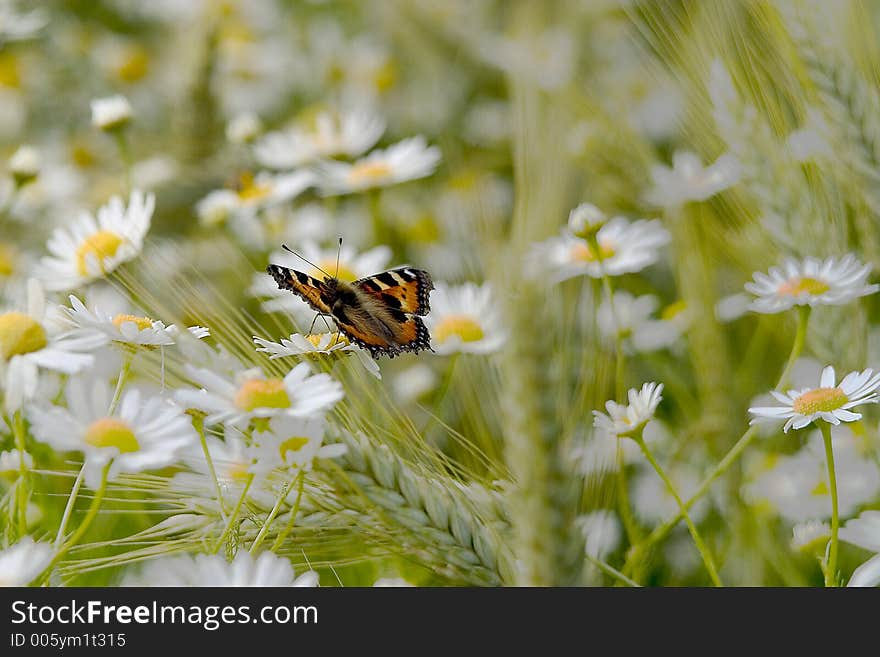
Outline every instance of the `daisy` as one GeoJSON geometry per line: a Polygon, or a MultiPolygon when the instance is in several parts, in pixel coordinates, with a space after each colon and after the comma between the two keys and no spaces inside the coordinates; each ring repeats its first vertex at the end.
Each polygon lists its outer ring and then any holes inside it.
{"type": "Polygon", "coordinates": [[[187,365],[185,369],[190,379],[201,386],[201,390],[187,389],[178,390],[175,395],[177,401],[187,407],[204,411],[208,414],[205,420],[206,425],[222,423],[244,429],[253,418],[266,418],[283,415],[302,418],[317,415],[329,409],[344,396],[342,386],[326,374],[312,375],[308,364],[300,362],[283,379],[268,377],[258,368],[238,372],[231,380],[210,370],[187,365]]]}
{"type": "Polygon", "coordinates": [[[240,550],[232,561],[228,561],[224,556],[203,554],[166,557],[149,562],[137,575],[128,574],[122,582],[122,586],[164,586],[226,587],[313,587],[318,585],[318,574],[310,570],[296,578],[289,560],[267,551],[255,558],[247,550],[240,550]]]}
{"type": "Polygon", "coordinates": [[[196,204],[196,214],[202,226],[211,227],[222,225],[230,219],[239,207],[238,195],[233,190],[221,189],[210,192],[196,204]]]}
{"type": "Polygon", "coordinates": [[[6,409],[11,413],[20,408],[24,402],[33,398],[38,390],[40,368],[69,375],[94,365],[94,356],[90,353],[96,346],[90,341],[77,338],[61,332],[46,307],[42,289],[36,281],[30,280],[28,286],[28,308],[26,313],[11,309],[0,312],[0,389],[3,393],[6,409]]]}
{"type": "Polygon", "coordinates": [[[261,165],[274,169],[291,169],[320,159],[342,156],[352,158],[357,157],[374,146],[385,131],[385,123],[382,118],[368,111],[357,110],[345,112],[320,111],[308,125],[299,125],[286,131],[268,133],[254,145],[254,155],[261,165]]]}
{"type": "Polygon", "coordinates": [[[0,4],[0,45],[7,42],[25,40],[32,38],[48,23],[48,15],[44,11],[37,9],[20,14],[14,3],[9,0],[3,0],[0,4]]]}
{"type": "Polygon", "coordinates": [[[628,393],[629,405],[620,404],[612,400],[606,402],[607,414],[594,410],[594,426],[608,434],[620,437],[628,437],[637,435],[653,417],[657,407],[662,399],[663,383],[644,383],[641,390],[630,389],[628,393]]]}
{"type": "Polygon", "coordinates": [[[92,100],[90,104],[91,108],[91,118],[93,126],[104,131],[112,131],[120,129],[129,123],[132,117],[133,111],[129,102],[123,95],[118,95],[110,97],[92,100]]]}
{"type": "Polygon", "coordinates": [[[596,233],[608,222],[609,218],[607,215],[594,205],[587,203],[582,203],[576,207],[570,212],[568,220],[568,228],[572,234],[579,238],[586,239],[596,233]]]}
{"type": "MultiPolygon", "coordinates": [[[[381,245],[360,253],[348,243],[340,247],[322,249],[313,242],[305,241],[299,245],[298,251],[305,258],[327,272],[346,282],[369,276],[386,269],[392,255],[389,247],[381,245]],[[337,254],[339,259],[337,268],[337,254]]],[[[263,298],[261,306],[265,312],[282,312],[293,314],[298,324],[311,322],[316,312],[302,299],[286,290],[280,290],[271,276],[263,272],[255,275],[253,283],[249,291],[252,296],[263,298]]],[[[320,280],[326,279],[326,274],[291,253],[279,249],[269,254],[269,262],[304,272],[320,280]]],[[[332,318],[327,318],[328,323],[332,323],[332,318]]]]}
{"type": "Polygon", "coordinates": [[[631,223],[625,217],[615,217],[600,228],[595,236],[600,253],[585,239],[566,233],[534,245],[529,256],[529,268],[533,274],[549,275],[551,282],[559,282],[576,276],[587,275],[593,278],[600,278],[604,275],[614,276],[637,272],[656,262],[658,258],[658,249],[668,243],[671,238],[669,233],[658,220],[638,220],[631,223]]]}
{"type": "Polygon", "coordinates": [[[49,543],[36,542],[29,536],[25,536],[12,546],[4,550],[0,550],[0,587],[21,587],[26,586],[34,579],[49,565],[54,553],[54,548],[49,543]]]}
{"type": "Polygon", "coordinates": [[[253,445],[249,451],[254,460],[249,470],[259,475],[265,475],[276,469],[284,469],[311,470],[313,459],[318,458],[331,458],[340,456],[347,451],[346,445],[339,443],[324,445],[323,442],[326,431],[326,421],[321,417],[302,419],[287,417],[273,418],[265,430],[253,432],[253,445]]]}
{"type": "Polygon", "coordinates": [[[741,176],[741,167],[739,161],[731,154],[722,155],[711,165],[704,168],[699,156],[689,151],[678,151],[674,154],[672,168],[657,164],[652,169],[654,188],[646,195],[646,200],[654,205],[665,208],[674,208],[690,201],[704,201],[735,184],[741,176]]]}
{"type": "Polygon", "coordinates": [[[58,291],[70,290],[108,275],[120,265],[136,257],[142,250],[145,236],[149,229],[155,204],[155,196],[136,190],[131,194],[127,209],[120,197],[115,196],[97,212],[97,219],[85,212],[69,227],[59,227],[54,231],[47,244],[52,257],[43,257],[41,267],[47,289],[58,291]]]}
{"type": "MultiPolygon", "coordinates": [[[[96,346],[112,342],[118,345],[147,348],[174,345],[179,337],[180,331],[174,324],[166,326],[163,322],[129,314],[118,314],[114,315],[103,313],[96,307],[91,312],[75,295],[70,295],[71,308],[63,308],[75,328],[69,334],[87,341],[93,341],[96,346]]],[[[187,328],[189,334],[198,339],[202,339],[210,335],[209,329],[197,326],[187,328]]]]}
{"type": "Polygon", "coordinates": [[[431,295],[431,312],[423,319],[430,333],[433,347],[437,354],[465,353],[488,354],[499,351],[507,341],[508,332],[503,325],[500,311],[491,285],[487,283],[480,286],[470,282],[458,286],[450,286],[439,282],[431,295]]]}
{"type": "Polygon", "coordinates": [[[425,177],[433,173],[441,158],[440,150],[435,146],[428,147],[424,137],[418,136],[401,141],[382,150],[375,150],[352,164],[334,161],[324,161],[318,165],[318,187],[323,195],[336,195],[392,185],[425,177]]]}
{"type": "Polygon", "coordinates": [[[787,419],[782,430],[787,433],[790,428],[800,429],[812,423],[822,420],[833,425],[860,420],[862,415],[849,409],[868,403],[876,403],[880,400],[876,391],[880,384],[880,374],[875,375],[870,368],[860,372],[852,372],[844,377],[838,385],[835,384],[835,369],[831,366],[826,366],[822,371],[818,387],[798,390],[790,390],[787,394],[771,391],[772,396],[783,406],[748,408],[749,412],[755,416],[749,424],[763,421],[787,419]]]}
{"type": "Polygon", "coordinates": [[[621,524],[614,511],[605,509],[594,511],[578,518],[576,522],[580,528],[585,539],[585,553],[596,559],[603,559],[610,553],[617,549],[621,542],[623,533],[621,524]]]}
{"type": "Polygon", "coordinates": [[[270,360],[292,356],[318,356],[332,354],[352,353],[357,356],[362,365],[376,378],[381,379],[381,373],[377,364],[367,351],[352,343],[340,332],[326,333],[304,335],[299,333],[291,334],[288,339],[281,338],[281,344],[253,336],[254,341],[259,347],[257,351],[269,354],[270,360]]]}
{"type": "Polygon", "coordinates": [[[81,451],[85,455],[84,470],[85,482],[92,488],[98,488],[103,467],[112,459],[108,477],[109,481],[123,473],[134,473],[166,467],[178,461],[181,452],[197,439],[190,417],[166,399],[158,396],[146,396],[136,389],[125,390],[113,415],[107,415],[113,393],[105,380],[72,378],[66,386],[67,408],[34,404],[27,411],[35,438],[61,451],[81,451]]]}
{"type": "Polygon", "coordinates": [[[848,521],[840,531],[840,539],[869,551],[877,554],[873,557],[858,567],[853,573],[847,585],[849,587],[873,587],[880,584],[880,511],[872,510],[862,511],[859,517],[848,521]]]}
{"type": "Polygon", "coordinates": [[[8,167],[17,187],[20,188],[35,179],[39,173],[41,166],[41,154],[36,148],[25,145],[19,147],[8,162],[8,167]]]}
{"type": "Polygon", "coordinates": [[[689,326],[690,316],[682,302],[673,303],[663,309],[658,319],[651,318],[659,305],[659,300],[653,295],[634,296],[625,291],[614,292],[614,300],[613,309],[607,298],[603,300],[597,311],[597,321],[600,332],[605,338],[613,338],[619,334],[627,351],[650,352],[669,347],[675,344],[689,326]]]}
{"type": "Polygon", "coordinates": [[[750,308],[757,312],[770,314],[784,311],[796,306],[842,305],[860,297],[875,293],[880,286],[865,284],[872,267],[868,264],[862,264],[851,253],[841,258],[829,257],[823,261],[809,257],[799,262],[792,259],[786,260],[781,268],[772,266],[767,274],[757,272],[753,274],[754,282],[745,283],[745,289],[756,296],[750,308]]]}
{"type": "Polygon", "coordinates": [[[236,196],[235,212],[250,214],[254,214],[262,210],[290,201],[312,186],[315,181],[314,175],[308,171],[303,170],[282,174],[273,174],[266,172],[260,172],[255,175],[249,174],[243,174],[240,178],[238,186],[234,191],[236,196]]]}

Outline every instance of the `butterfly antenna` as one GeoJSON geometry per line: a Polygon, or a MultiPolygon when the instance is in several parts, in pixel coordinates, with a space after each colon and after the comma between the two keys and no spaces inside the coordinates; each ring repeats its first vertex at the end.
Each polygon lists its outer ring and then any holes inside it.
{"type": "Polygon", "coordinates": [[[338,242],[338,246],[336,266],[336,276],[338,279],[339,261],[340,263],[341,248],[343,241],[343,240],[342,236],[339,236],[338,242]]]}
{"type": "Polygon", "coordinates": [[[307,259],[303,256],[297,252],[289,248],[286,244],[282,244],[282,248],[287,251],[296,256],[305,262],[324,274],[329,277],[333,277],[329,273],[319,266],[312,262],[307,259]]]}

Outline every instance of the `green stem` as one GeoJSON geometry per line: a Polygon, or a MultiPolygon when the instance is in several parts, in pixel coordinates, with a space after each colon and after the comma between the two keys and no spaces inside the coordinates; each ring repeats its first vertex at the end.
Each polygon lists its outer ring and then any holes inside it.
{"type": "Polygon", "coordinates": [[[276,538],[272,547],[272,551],[276,551],[283,543],[294,527],[295,521],[299,510],[304,488],[304,472],[301,471],[297,479],[298,492],[294,505],[289,515],[289,519],[284,529],[276,538]]]}
{"type": "Polygon", "coordinates": [[[226,542],[233,530],[235,524],[248,493],[250,487],[254,479],[254,474],[250,473],[246,481],[238,502],[234,508],[223,532],[214,548],[213,552],[217,553],[226,542]]]}
{"type": "Polygon", "coordinates": [[[72,535],[57,551],[47,567],[40,576],[40,581],[46,582],[55,566],[67,553],[71,548],[78,544],[90,527],[96,516],[100,508],[106,489],[109,470],[114,460],[110,459],[102,470],[101,475],[100,483],[94,494],[94,496],[85,516],[75,532],[72,535]]]}
{"type": "Polygon", "coordinates": [[[260,545],[264,539],[272,523],[279,512],[282,505],[286,499],[292,482],[288,481],[282,485],[281,491],[274,505],[263,524],[250,549],[250,554],[255,555],[260,545]]]}
{"type": "Polygon", "coordinates": [[[108,415],[112,415],[116,409],[120,399],[122,391],[130,373],[135,354],[135,351],[126,351],[121,369],[117,379],[116,387],[108,411],[108,415]]]}
{"type": "Polygon", "coordinates": [[[831,534],[830,547],[826,567],[823,569],[825,573],[825,587],[832,587],[837,586],[837,566],[839,521],[838,494],[830,424],[823,421],[817,421],[823,437],[828,471],[830,493],[832,505],[831,534]]]}
{"type": "Polygon", "coordinates": [[[596,558],[589,554],[586,554],[586,559],[606,574],[622,583],[623,584],[630,587],[640,587],[640,585],[636,582],[608,564],[596,558]]]}
{"type": "Polygon", "coordinates": [[[119,150],[125,172],[125,177],[126,193],[130,194],[132,190],[132,172],[133,164],[131,150],[124,130],[114,130],[113,135],[119,150]]]}
{"type": "Polygon", "coordinates": [[[18,531],[19,537],[23,536],[27,531],[27,501],[29,493],[28,478],[28,472],[25,460],[26,438],[26,434],[23,415],[20,409],[14,412],[12,421],[16,447],[19,452],[19,477],[16,490],[18,525],[18,531]]]}
{"type": "MultiPolygon", "coordinates": [[[[714,469],[703,481],[692,496],[684,504],[684,509],[690,509],[709,489],[714,482],[727,471],[730,466],[736,461],[757,434],[757,426],[753,425],[745,432],[714,469]]],[[[794,364],[801,355],[805,342],[810,314],[810,306],[799,306],[799,310],[797,330],[787,363],[774,390],[780,391],[787,385],[790,372],[794,364]]],[[[681,511],[677,515],[656,528],[640,545],[634,547],[627,558],[624,572],[630,572],[637,562],[641,561],[649,551],[652,546],[665,538],[684,516],[681,511]]]]}
{"type": "Polygon", "coordinates": [[[673,483],[655,459],[645,443],[641,434],[632,438],[637,442],[646,458],[663,481],[678,505],[711,579],[716,588],[723,586],[717,572],[712,556],[702,539],[673,483]]]}
{"type": "Polygon", "coordinates": [[[200,415],[193,415],[192,423],[199,436],[201,445],[211,478],[214,484],[216,494],[221,513],[221,519],[226,520],[227,511],[224,498],[209,449],[207,444],[204,421],[204,416],[200,415]]]}
{"type": "Polygon", "coordinates": [[[641,532],[634,518],[628,496],[627,481],[625,469],[624,452],[622,446],[622,438],[617,438],[616,455],[616,461],[617,473],[615,478],[616,484],[617,495],[619,502],[619,510],[624,526],[628,541],[633,545],[637,543],[641,537],[641,532]]]}
{"type": "Polygon", "coordinates": [[[76,500],[84,478],[85,464],[83,464],[75,480],[65,508],[55,540],[55,545],[60,546],[64,539],[64,534],[76,500]]]}

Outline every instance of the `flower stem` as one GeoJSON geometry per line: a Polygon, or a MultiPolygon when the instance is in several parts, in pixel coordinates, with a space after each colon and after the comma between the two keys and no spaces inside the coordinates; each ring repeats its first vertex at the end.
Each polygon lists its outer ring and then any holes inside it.
{"type": "Polygon", "coordinates": [[[225,543],[232,532],[235,524],[248,493],[250,487],[254,479],[254,474],[250,473],[246,481],[240,497],[230,516],[225,528],[212,552],[217,553],[225,543]]]}
{"type": "Polygon", "coordinates": [[[12,421],[16,447],[19,453],[19,476],[16,488],[17,511],[18,523],[18,533],[21,538],[27,531],[27,501],[29,492],[28,488],[28,472],[25,460],[26,434],[21,408],[14,413],[12,421]]]}
{"type": "Polygon", "coordinates": [[[83,464],[75,480],[68,499],[55,540],[55,545],[60,546],[64,539],[64,534],[76,500],[83,481],[85,469],[85,464],[83,464]]]}
{"type": "Polygon", "coordinates": [[[823,421],[818,421],[824,442],[828,472],[830,493],[832,505],[831,532],[830,547],[826,565],[824,569],[826,587],[832,587],[837,586],[837,562],[839,521],[838,494],[830,424],[823,421]]]}
{"type": "Polygon", "coordinates": [[[250,554],[255,555],[267,532],[272,523],[279,512],[282,505],[286,499],[290,489],[292,481],[287,481],[282,485],[280,493],[275,504],[271,510],[263,524],[250,549],[250,554]]]}
{"type": "Polygon", "coordinates": [[[221,513],[221,518],[226,521],[227,512],[224,498],[209,449],[207,444],[204,421],[204,416],[200,415],[192,415],[192,423],[199,436],[201,445],[211,478],[214,484],[216,494],[221,513]]]}
{"type": "Polygon", "coordinates": [[[120,399],[122,391],[128,378],[134,358],[136,352],[130,351],[126,351],[121,369],[117,379],[116,387],[108,411],[108,415],[112,415],[116,409],[120,399]]]}
{"type": "Polygon", "coordinates": [[[586,554],[586,559],[606,574],[623,584],[630,587],[640,587],[640,585],[636,582],[608,564],[596,558],[589,554],[586,554]]]}
{"type": "Polygon", "coordinates": [[[294,527],[295,521],[297,517],[304,488],[304,471],[301,471],[298,476],[297,481],[298,490],[296,499],[293,507],[289,515],[289,519],[286,526],[276,538],[272,547],[272,551],[276,551],[283,543],[294,527]]]}
{"type": "Polygon", "coordinates": [[[797,329],[793,345],[788,360],[781,376],[776,386],[775,390],[779,391],[788,385],[790,375],[794,364],[800,356],[804,345],[811,308],[807,305],[798,306],[798,320],[797,329]]]}
{"type": "Polygon", "coordinates": [[[76,530],[66,542],[59,548],[50,562],[40,577],[41,582],[47,582],[50,575],[55,566],[66,554],[66,553],[80,541],[89,529],[99,510],[106,490],[108,474],[113,461],[111,458],[107,463],[102,470],[100,482],[84,518],[76,530]]]}
{"type": "Polygon", "coordinates": [[[723,586],[717,572],[716,566],[710,553],[699,534],[697,529],[689,515],[685,506],[674,485],[656,460],[646,445],[642,435],[632,437],[639,445],[646,458],[663,481],[678,505],[711,579],[716,588],[723,586]]]}
{"type": "Polygon", "coordinates": [[[113,134],[119,150],[125,172],[125,177],[126,193],[130,194],[132,190],[132,172],[133,164],[131,150],[126,136],[124,130],[115,130],[113,134]]]}

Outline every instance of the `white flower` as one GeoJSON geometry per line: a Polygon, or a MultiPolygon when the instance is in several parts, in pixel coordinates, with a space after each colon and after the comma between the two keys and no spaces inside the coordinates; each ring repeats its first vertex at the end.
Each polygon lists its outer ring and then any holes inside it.
{"type": "Polygon", "coordinates": [[[401,141],[382,150],[375,150],[352,164],[334,161],[325,161],[317,165],[319,191],[325,195],[336,195],[392,185],[428,176],[434,172],[441,158],[440,150],[435,146],[428,147],[424,137],[418,136],[401,141]]]}
{"type": "Polygon", "coordinates": [[[339,332],[304,335],[297,333],[289,335],[289,339],[281,338],[281,344],[253,336],[254,341],[259,347],[256,351],[270,354],[270,360],[292,356],[314,356],[338,353],[351,353],[355,355],[368,372],[377,378],[381,380],[381,373],[377,364],[367,351],[352,343],[343,335],[339,332]]]}
{"type": "Polygon", "coordinates": [[[878,395],[875,391],[880,385],[880,374],[875,375],[870,368],[860,372],[852,372],[844,377],[839,385],[835,385],[835,370],[831,365],[823,368],[818,387],[792,390],[785,394],[771,390],[773,396],[783,406],[748,408],[749,412],[756,416],[751,420],[750,425],[766,419],[775,420],[787,419],[782,431],[787,432],[791,428],[800,429],[815,421],[822,420],[833,425],[860,420],[863,415],[849,410],[862,404],[879,402],[878,395]]]}
{"type": "Polygon", "coordinates": [[[73,374],[93,365],[95,356],[87,352],[94,350],[95,344],[59,332],[59,328],[47,311],[42,290],[36,281],[30,280],[28,287],[28,309],[26,313],[10,309],[0,313],[0,389],[3,393],[5,407],[10,413],[20,408],[24,402],[33,398],[38,389],[40,368],[67,374],[73,374]]]}
{"type": "Polygon", "coordinates": [[[397,588],[402,587],[412,587],[415,585],[400,577],[383,577],[378,579],[374,582],[373,587],[393,587],[397,588]]]}
{"type": "Polygon", "coordinates": [[[623,338],[625,349],[641,352],[649,352],[673,346],[687,329],[690,323],[690,316],[683,302],[676,302],[666,307],[661,311],[659,320],[651,318],[659,304],[657,297],[650,295],[634,297],[628,292],[622,290],[614,293],[613,309],[607,298],[603,299],[597,311],[597,321],[601,334],[608,338],[614,338],[617,333],[623,338]]]}
{"type": "Polygon", "coordinates": [[[100,482],[100,473],[109,460],[113,460],[108,475],[109,481],[123,473],[133,473],[165,467],[178,461],[180,453],[197,438],[190,417],[167,399],[157,396],[146,396],[136,389],[125,390],[113,415],[107,414],[113,394],[108,384],[100,379],[71,378],[66,387],[67,408],[34,404],[27,408],[35,438],[61,451],[80,451],[84,453],[85,482],[94,489],[100,482]]]}
{"type": "Polygon", "coordinates": [[[438,381],[437,375],[431,367],[424,363],[418,363],[402,370],[397,373],[392,383],[395,396],[403,403],[414,402],[436,388],[438,381]]]}
{"type": "MultiPolygon", "coordinates": [[[[389,247],[381,245],[359,254],[351,245],[345,244],[340,248],[321,249],[314,242],[306,241],[299,245],[298,251],[305,258],[341,280],[348,282],[380,272],[386,268],[392,255],[389,247]],[[339,260],[337,269],[337,253],[339,260]]],[[[293,314],[298,324],[311,322],[316,312],[302,299],[286,290],[280,290],[271,276],[265,273],[260,273],[255,275],[253,284],[249,291],[251,295],[265,299],[260,305],[265,312],[281,312],[293,314]]],[[[276,250],[269,255],[269,262],[304,272],[322,281],[327,275],[300,258],[286,251],[276,250]]],[[[327,318],[328,325],[332,325],[332,318],[327,318]]]]}
{"type": "Polygon", "coordinates": [[[263,209],[272,207],[292,200],[314,184],[315,180],[314,174],[309,171],[301,170],[282,174],[273,174],[266,172],[259,172],[254,176],[247,174],[241,176],[238,187],[235,191],[237,203],[236,212],[253,214],[263,209]]]}
{"type": "Polygon", "coordinates": [[[861,513],[859,517],[848,521],[840,531],[840,539],[866,550],[876,553],[874,557],[865,562],[854,571],[847,585],[849,587],[873,587],[880,584],[880,511],[874,510],[866,510],[861,513]]]}
{"type": "Polygon", "coordinates": [[[457,286],[451,286],[439,282],[431,296],[431,312],[423,319],[430,333],[433,349],[439,354],[463,353],[486,354],[497,352],[504,346],[509,333],[503,324],[501,314],[491,285],[487,283],[480,286],[470,282],[457,286]]]}
{"type": "Polygon", "coordinates": [[[259,116],[250,112],[246,112],[236,115],[233,119],[229,121],[226,127],[226,137],[232,143],[236,144],[249,143],[255,140],[259,135],[263,128],[259,116]]]}
{"type": "Polygon", "coordinates": [[[830,527],[827,523],[816,520],[808,520],[808,521],[795,524],[792,529],[792,538],[791,545],[793,549],[801,551],[812,550],[816,548],[824,550],[824,547],[831,535],[831,531],[830,527]]]}
{"type": "Polygon", "coordinates": [[[129,122],[133,114],[132,108],[128,100],[122,94],[110,97],[91,100],[91,118],[93,126],[102,130],[107,131],[115,130],[124,126],[129,122]]]}
{"type": "Polygon", "coordinates": [[[824,116],[823,112],[816,108],[808,108],[807,113],[807,119],[804,127],[791,133],[787,139],[787,143],[795,160],[802,163],[810,160],[829,159],[833,158],[834,152],[831,146],[832,136],[832,131],[824,116]]]}
{"type": "Polygon", "coordinates": [[[204,226],[211,227],[221,225],[227,222],[237,210],[239,206],[238,196],[234,191],[226,189],[212,191],[196,204],[196,213],[200,222],[204,226]]]}
{"type": "Polygon", "coordinates": [[[741,167],[737,159],[731,154],[722,155],[711,165],[704,168],[698,155],[689,151],[678,151],[674,154],[672,168],[657,164],[652,169],[654,187],[646,197],[647,201],[657,206],[665,208],[673,208],[690,201],[704,201],[735,184],[740,179],[741,167]]]}
{"type": "MultiPolygon", "coordinates": [[[[0,475],[11,473],[18,473],[20,470],[22,457],[20,452],[17,448],[12,450],[0,452],[0,475]]],[[[30,453],[24,452],[23,458],[25,470],[30,470],[33,466],[33,459],[30,453]]]]}
{"type": "Polygon", "coordinates": [[[596,234],[600,251],[598,255],[588,241],[569,233],[533,245],[529,258],[528,267],[532,275],[548,273],[552,282],[559,282],[576,276],[585,275],[599,279],[605,274],[613,276],[637,272],[657,261],[659,248],[670,241],[670,235],[658,220],[640,220],[630,223],[625,217],[615,217],[602,226],[596,234]]]}
{"type": "Polygon", "coordinates": [[[778,313],[799,305],[808,305],[812,307],[823,305],[842,305],[860,297],[875,293],[880,286],[865,284],[871,269],[870,264],[862,264],[851,253],[841,258],[829,257],[823,261],[808,257],[801,261],[787,259],[781,268],[772,266],[767,274],[757,272],[753,274],[754,282],[745,283],[745,289],[757,297],[752,303],[752,310],[763,313],[778,313]]]}
{"type": "Polygon", "coordinates": [[[284,415],[301,418],[317,415],[327,410],[344,396],[342,386],[327,374],[311,375],[308,363],[299,363],[283,379],[266,377],[260,369],[256,368],[240,372],[231,380],[212,371],[187,365],[185,369],[190,379],[201,386],[201,390],[178,389],[175,396],[180,404],[207,412],[206,425],[225,423],[242,429],[254,418],[266,418],[284,415]]]}
{"type": "Polygon", "coordinates": [[[231,562],[221,555],[182,555],[162,558],[150,562],[136,575],[127,575],[122,586],[163,586],[224,587],[312,587],[318,585],[318,574],[310,570],[296,578],[289,560],[267,551],[254,558],[247,550],[241,549],[231,562]]]}
{"type": "MultiPolygon", "coordinates": [[[[205,436],[209,454],[214,469],[213,474],[207,462],[202,446],[197,443],[187,448],[179,460],[193,472],[179,472],[174,475],[169,487],[177,493],[182,494],[189,503],[189,507],[203,515],[208,511],[208,515],[220,515],[220,509],[217,498],[217,487],[229,509],[234,507],[251,475],[250,469],[254,462],[253,453],[238,432],[228,432],[222,440],[210,434],[205,436]]],[[[247,496],[263,506],[271,507],[277,496],[269,493],[259,486],[251,484],[247,496]]]]}
{"type": "Polygon", "coordinates": [[[36,542],[29,536],[25,536],[12,546],[4,550],[0,550],[0,587],[21,587],[26,586],[34,579],[49,565],[54,553],[54,549],[49,543],[36,542]]]}
{"type": "MultiPolygon", "coordinates": [[[[169,346],[175,344],[181,331],[174,325],[166,326],[163,322],[129,314],[118,314],[114,315],[103,313],[96,307],[91,312],[75,295],[70,295],[71,308],[63,308],[75,328],[69,334],[87,341],[93,341],[96,346],[112,342],[123,345],[147,347],[169,346]]],[[[211,334],[208,329],[197,326],[187,328],[189,334],[199,340],[211,334]]]]}
{"type": "Polygon", "coordinates": [[[568,227],[572,234],[580,238],[584,238],[595,233],[608,222],[609,218],[607,215],[594,205],[587,203],[582,203],[576,207],[570,212],[568,220],[568,227]]]}
{"type": "Polygon", "coordinates": [[[140,254],[146,234],[149,230],[155,203],[154,195],[135,190],[131,194],[127,209],[120,197],[115,196],[97,211],[97,219],[85,212],[69,227],[59,227],[54,231],[46,246],[53,256],[42,258],[42,274],[47,289],[55,291],[71,290],[91,281],[104,277],[112,272],[119,266],[140,254]]]}
{"type": "MultiPolygon", "coordinates": [[[[831,504],[824,444],[821,433],[817,430],[811,432],[805,447],[791,455],[771,454],[762,459],[761,468],[743,488],[743,497],[755,504],[764,501],[790,522],[826,519],[831,516],[831,504]]],[[[880,490],[880,471],[875,463],[865,457],[862,445],[849,429],[842,426],[831,428],[838,489],[840,515],[844,518],[856,512],[859,507],[874,500],[880,490]]]]}
{"type": "Polygon", "coordinates": [[[316,115],[310,125],[299,125],[286,131],[269,133],[257,142],[254,148],[254,155],[261,165],[275,169],[291,169],[319,159],[339,156],[357,157],[375,145],[385,130],[385,123],[382,118],[368,111],[339,112],[323,111],[316,115]]]}
{"type": "MultiPolygon", "coordinates": [[[[644,467],[633,481],[631,496],[633,508],[640,519],[650,525],[656,525],[666,520],[679,511],[679,506],[666,485],[653,468],[644,467]]],[[[699,487],[701,478],[695,468],[682,464],[677,464],[669,469],[667,473],[681,498],[687,500],[695,494],[699,487]]],[[[694,523],[699,523],[709,511],[710,501],[707,497],[703,497],[690,508],[689,514],[694,523]]]]}
{"type": "Polygon", "coordinates": [[[594,426],[598,429],[619,437],[627,437],[637,435],[653,417],[657,407],[662,399],[663,384],[651,383],[644,383],[640,390],[630,389],[628,393],[629,405],[624,405],[611,400],[606,402],[607,414],[594,410],[594,426]]]}
{"type": "Polygon", "coordinates": [[[3,0],[0,4],[0,46],[6,42],[25,40],[35,36],[48,22],[48,15],[43,11],[38,9],[19,14],[18,9],[11,0],[3,0]]]}
{"type": "Polygon", "coordinates": [[[323,441],[326,430],[326,421],[321,417],[306,419],[286,417],[272,418],[266,430],[253,432],[253,446],[248,450],[254,460],[249,470],[259,475],[265,475],[276,469],[294,469],[310,470],[314,458],[332,458],[344,454],[347,449],[346,445],[339,443],[323,445],[323,441]]]}
{"type": "Polygon", "coordinates": [[[605,509],[592,512],[578,518],[577,522],[585,538],[585,553],[597,559],[603,559],[610,553],[617,549],[622,539],[622,526],[614,511],[605,509]]]}
{"type": "Polygon", "coordinates": [[[8,165],[9,169],[15,179],[16,184],[20,186],[34,179],[39,173],[41,165],[41,156],[39,151],[34,147],[23,145],[18,148],[9,160],[8,165]]]}

